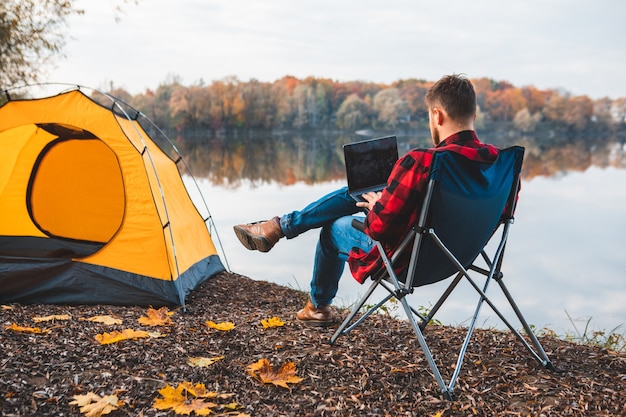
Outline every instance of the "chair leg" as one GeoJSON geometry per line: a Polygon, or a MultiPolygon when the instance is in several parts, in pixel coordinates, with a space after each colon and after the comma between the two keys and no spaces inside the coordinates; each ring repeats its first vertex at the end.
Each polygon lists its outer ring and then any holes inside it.
{"type": "Polygon", "coordinates": [[[552,369],[554,369],[543,349],[518,308],[512,297],[504,285],[504,282],[500,279],[497,280],[501,288],[509,303],[528,336],[537,350],[537,353],[522,336],[519,332],[500,311],[480,287],[469,276],[466,277],[468,281],[481,297],[479,304],[486,302],[492,310],[517,338],[526,348],[529,352],[542,366],[552,369]]]}
{"type": "Polygon", "coordinates": [[[498,279],[497,281],[502,291],[515,313],[518,319],[522,325],[527,335],[530,339],[535,349],[534,351],[523,338],[519,334],[519,332],[515,332],[518,337],[530,352],[541,365],[551,370],[555,370],[553,365],[539,341],[527,322],[504,283],[502,279],[498,279]]]}
{"type": "Polygon", "coordinates": [[[419,344],[433,374],[442,391],[443,395],[449,400],[453,399],[452,389],[446,384],[434,360],[431,352],[426,342],[422,332],[413,315],[412,310],[405,297],[401,297],[400,301],[408,318],[408,320],[415,334],[419,344]]]}
{"type": "Polygon", "coordinates": [[[441,307],[464,276],[462,273],[458,273],[451,284],[447,288],[434,305],[430,310],[426,316],[422,318],[422,322],[420,325],[420,329],[423,331],[428,324],[434,317],[441,307]]]}
{"type": "MultiPolygon", "coordinates": [[[[460,350],[455,368],[449,384],[450,389],[452,390],[459,376],[466,352],[475,329],[476,323],[480,313],[483,304],[486,299],[489,302],[482,294],[485,294],[491,280],[491,275],[487,273],[487,278],[484,284],[483,289],[477,304],[465,337],[464,342],[460,350]]],[[[467,279],[474,285],[473,281],[468,275],[467,279]]]]}
{"type": "Polygon", "coordinates": [[[390,298],[392,297],[389,296],[372,308],[362,317],[353,324],[349,326],[356,315],[378,286],[381,280],[375,280],[370,286],[366,292],[356,304],[353,307],[347,318],[342,323],[330,339],[329,343],[333,345],[340,335],[346,334],[359,324],[376,309],[390,298]]]}

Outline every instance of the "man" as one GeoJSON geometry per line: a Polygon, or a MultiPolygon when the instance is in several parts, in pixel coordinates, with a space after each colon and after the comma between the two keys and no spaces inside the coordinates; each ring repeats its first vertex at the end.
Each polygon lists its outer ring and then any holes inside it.
{"type": "Polygon", "coordinates": [[[428,180],[428,175],[433,153],[445,150],[459,153],[471,160],[491,163],[497,159],[498,149],[491,145],[481,143],[474,130],[474,122],[476,115],[476,95],[470,80],[463,76],[454,74],[440,79],[427,91],[426,102],[429,112],[429,124],[434,147],[427,149],[414,149],[398,160],[391,173],[385,189],[378,193],[368,193],[363,196],[366,201],[357,203],[347,194],[347,186],[330,193],[302,209],[265,221],[234,226],[234,231],[241,242],[247,249],[268,252],[282,237],[293,238],[308,230],[322,227],[316,250],[309,301],[296,315],[297,319],[310,325],[325,326],[333,322],[331,303],[336,294],[339,281],[347,261],[355,279],[362,283],[379,264],[380,256],[373,240],[381,241],[387,253],[392,253],[409,229],[417,220],[428,180]],[[363,233],[352,227],[352,219],[360,212],[366,213],[363,233]]]}

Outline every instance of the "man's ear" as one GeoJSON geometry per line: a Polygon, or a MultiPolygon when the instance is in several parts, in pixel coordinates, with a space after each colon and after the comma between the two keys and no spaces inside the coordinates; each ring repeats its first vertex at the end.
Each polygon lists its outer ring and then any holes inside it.
{"type": "Polygon", "coordinates": [[[446,116],[442,110],[443,109],[441,109],[437,107],[432,109],[434,121],[436,125],[441,126],[446,116]]]}

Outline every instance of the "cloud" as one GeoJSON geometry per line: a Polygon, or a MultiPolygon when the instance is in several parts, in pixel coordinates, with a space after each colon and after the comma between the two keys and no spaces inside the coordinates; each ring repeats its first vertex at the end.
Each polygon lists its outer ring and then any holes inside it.
{"type": "Polygon", "coordinates": [[[85,15],[72,18],[70,29],[73,39],[68,41],[67,57],[50,76],[59,81],[86,83],[91,86],[112,82],[133,92],[155,87],[170,74],[178,74],[187,84],[202,79],[208,81],[234,75],[243,80],[254,78],[270,82],[285,75],[326,77],[343,81],[362,80],[389,83],[402,78],[436,79],[450,72],[463,72],[472,77],[488,77],[520,85],[534,85],[540,88],[562,88],[576,95],[586,94],[594,98],[626,96],[626,83],[621,82],[626,62],[622,41],[626,31],[620,20],[626,15],[626,3],[603,0],[591,4],[587,1],[535,0],[503,4],[494,0],[468,2],[460,0],[435,2],[394,0],[383,2],[347,0],[307,2],[235,0],[224,2],[213,0],[182,0],[175,3],[163,0],[141,1],[137,4],[124,4],[120,22],[116,22],[112,3],[79,0],[77,4],[86,10],[85,15]]]}

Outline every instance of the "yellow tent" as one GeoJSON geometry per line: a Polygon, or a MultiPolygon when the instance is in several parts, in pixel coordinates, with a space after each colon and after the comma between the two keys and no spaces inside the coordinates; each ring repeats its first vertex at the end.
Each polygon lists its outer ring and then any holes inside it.
{"type": "Polygon", "coordinates": [[[140,113],[110,97],[111,106],[105,108],[78,88],[58,95],[40,99],[10,99],[0,109],[0,302],[83,304],[122,304],[149,305],[184,304],[186,295],[202,282],[224,269],[206,224],[188,195],[176,162],[160,149],[146,132],[139,121],[140,113]]]}

